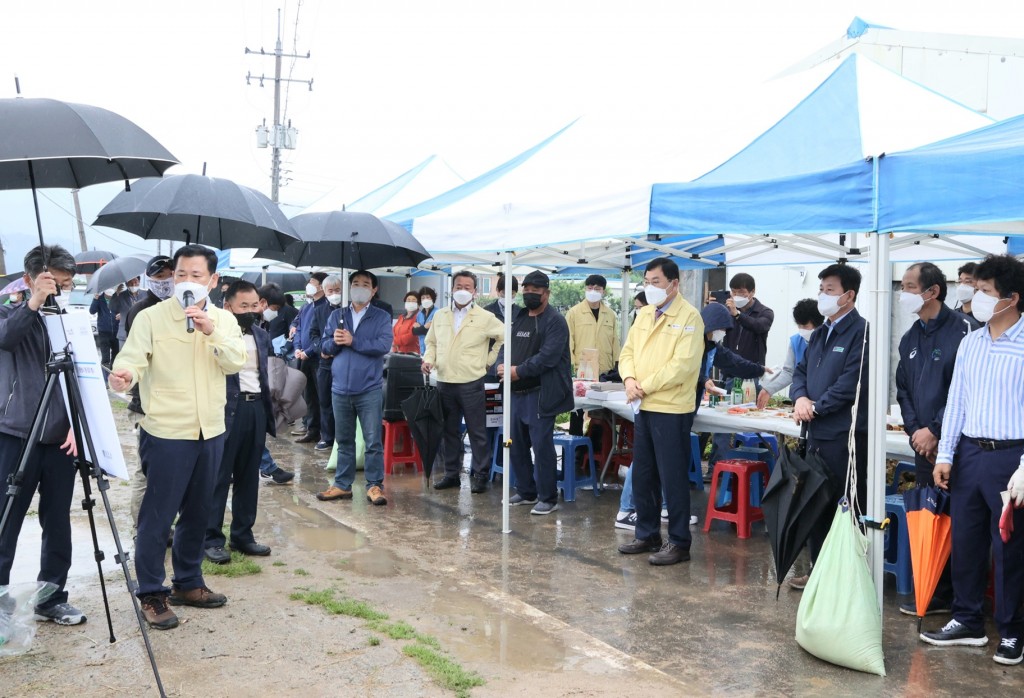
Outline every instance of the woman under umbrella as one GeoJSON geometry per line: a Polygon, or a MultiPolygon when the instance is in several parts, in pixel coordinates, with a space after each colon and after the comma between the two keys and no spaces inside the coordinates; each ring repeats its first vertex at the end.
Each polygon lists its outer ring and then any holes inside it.
{"type": "Polygon", "coordinates": [[[413,334],[413,327],[416,323],[417,314],[419,309],[419,294],[414,291],[408,291],[404,299],[404,313],[398,318],[393,327],[394,340],[391,351],[394,352],[420,354],[420,345],[419,338],[413,334]]]}

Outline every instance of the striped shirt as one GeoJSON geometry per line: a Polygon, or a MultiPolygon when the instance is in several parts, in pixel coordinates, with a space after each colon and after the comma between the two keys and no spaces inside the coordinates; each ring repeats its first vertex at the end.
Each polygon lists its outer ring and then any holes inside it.
{"type": "Polygon", "coordinates": [[[943,420],[942,435],[938,448],[937,463],[951,463],[961,435],[980,439],[1009,440],[1024,439],[1024,317],[996,339],[992,339],[987,325],[967,335],[961,343],[958,350],[943,420]]]}

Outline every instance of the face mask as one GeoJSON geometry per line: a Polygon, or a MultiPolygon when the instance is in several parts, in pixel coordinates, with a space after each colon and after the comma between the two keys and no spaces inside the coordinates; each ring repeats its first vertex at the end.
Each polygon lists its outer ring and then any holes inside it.
{"type": "Polygon", "coordinates": [[[198,283],[186,281],[178,283],[174,285],[174,295],[177,299],[183,308],[188,307],[184,299],[184,295],[186,291],[191,291],[193,297],[191,305],[197,305],[207,298],[209,290],[208,287],[198,283]]]}
{"type": "Polygon", "coordinates": [[[585,294],[586,300],[591,303],[596,303],[601,301],[603,297],[603,292],[596,290],[587,290],[585,294]]]}
{"type": "Polygon", "coordinates": [[[62,293],[55,296],[55,301],[59,309],[62,313],[65,312],[69,304],[70,298],[70,294],[66,293],[62,293]]]}
{"type": "Polygon", "coordinates": [[[339,292],[338,294],[331,294],[326,296],[327,299],[330,305],[335,306],[339,306],[342,301],[342,296],[339,292]]]}
{"type": "Polygon", "coordinates": [[[724,340],[726,334],[726,330],[720,330],[715,330],[711,332],[711,341],[716,344],[724,340]]]}
{"type": "Polygon", "coordinates": [[[497,299],[497,301],[499,306],[504,312],[504,310],[506,306],[506,302],[505,298],[502,296],[497,299]]]}
{"type": "Polygon", "coordinates": [[[352,302],[359,305],[363,305],[368,304],[372,296],[372,290],[364,287],[350,287],[350,297],[352,302]]]}
{"type": "Polygon", "coordinates": [[[1006,310],[1011,306],[1008,306],[999,311],[995,311],[995,307],[1002,299],[987,295],[979,290],[973,296],[971,309],[974,316],[979,322],[985,323],[991,320],[993,316],[1006,310]]]}
{"type": "Polygon", "coordinates": [[[311,297],[315,296],[318,290],[317,288],[311,284],[307,284],[305,288],[305,293],[307,297],[311,297]]]}
{"type": "Polygon", "coordinates": [[[469,304],[473,298],[473,293],[467,290],[458,290],[453,293],[453,299],[458,306],[463,307],[469,304]]]}
{"type": "Polygon", "coordinates": [[[924,301],[921,295],[907,292],[901,292],[898,301],[901,308],[906,312],[910,314],[915,314],[919,313],[923,306],[924,301]]]}
{"type": "Polygon", "coordinates": [[[407,313],[412,313],[416,311],[419,307],[416,302],[405,302],[405,309],[407,313]]]}
{"type": "Polygon", "coordinates": [[[137,293],[139,289],[139,285],[135,284],[136,285],[128,285],[128,291],[133,294],[137,293]]]}
{"type": "Polygon", "coordinates": [[[235,313],[235,318],[243,332],[251,332],[252,327],[258,318],[258,314],[253,312],[246,312],[244,313],[235,313]]]}
{"type": "Polygon", "coordinates": [[[961,303],[971,302],[975,292],[975,290],[971,285],[961,283],[956,286],[956,300],[961,303]]]}
{"type": "Polygon", "coordinates": [[[526,308],[533,310],[539,308],[542,303],[542,295],[539,293],[523,293],[523,302],[526,308]]]}
{"type": "Polygon", "coordinates": [[[657,287],[649,285],[645,287],[645,294],[649,305],[654,305],[655,307],[659,307],[664,303],[668,296],[668,292],[667,289],[657,287]]]}
{"type": "Polygon", "coordinates": [[[735,296],[731,299],[733,299],[734,304],[737,309],[741,309],[745,307],[749,303],[750,299],[749,297],[741,297],[735,296]]]}
{"type": "Polygon", "coordinates": [[[842,307],[838,300],[842,294],[838,296],[832,296],[825,293],[820,293],[818,299],[817,308],[819,313],[825,317],[830,317],[838,313],[842,307]]]}
{"type": "Polygon", "coordinates": [[[797,334],[802,337],[805,341],[809,341],[813,331],[812,329],[804,329],[799,329],[797,334]]]}
{"type": "Polygon", "coordinates": [[[104,292],[104,296],[108,298],[112,297],[114,293],[112,289],[109,289],[104,292]]]}
{"type": "Polygon", "coordinates": [[[428,297],[421,301],[421,305],[423,309],[428,310],[433,307],[433,300],[428,297]]]}
{"type": "Polygon", "coordinates": [[[263,318],[266,322],[270,322],[277,318],[278,314],[278,311],[267,308],[269,309],[263,310],[263,318]]]}
{"type": "Polygon", "coordinates": [[[174,292],[174,280],[170,278],[159,280],[148,278],[149,291],[162,300],[164,300],[172,296],[174,292]]]}

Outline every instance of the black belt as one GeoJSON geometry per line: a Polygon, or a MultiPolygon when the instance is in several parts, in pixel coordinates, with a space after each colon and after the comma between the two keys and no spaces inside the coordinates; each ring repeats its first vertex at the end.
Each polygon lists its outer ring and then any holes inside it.
{"type": "Polygon", "coordinates": [[[239,395],[240,399],[244,401],[249,402],[260,400],[262,396],[261,393],[247,392],[240,392],[239,395]]]}
{"type": "Polygon", "coordinates": [[[1001,450],[1024,446],[1024,439],[1004,440],[981,439],[967,436],[964,439],[976,445],[984,451],[990,451],[1001,450]]]}

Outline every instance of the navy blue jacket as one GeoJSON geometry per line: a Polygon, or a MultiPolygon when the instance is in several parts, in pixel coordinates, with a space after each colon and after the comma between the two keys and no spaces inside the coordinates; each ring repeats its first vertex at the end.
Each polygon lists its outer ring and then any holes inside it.
{"type": "MultiPolygon", "coordinates": [[[[812,332],[804,358],[796,366],[789,395],[794,401],[805,396],[815,402],[816,415],[809,428],[811,438],[826,440],[847,437],[851,422],[851,409],[855,398],[866,329],[866,322],[855,308],[842,318],[829,337],[827,325],[823,324],[812,332]]],[[[856,431],[867,431],[867,420],[869,361],[864,357],[856,431]]]]}
{"type": "MultiPolygon", "coordinates": [[[[319,358],[319,366],[318,370],[331,372],[333,357],[329,359],[324,359],[320,356],[323,337],[330,316],[337,307],[325,303],[314,307],[309,324],[309,331],[306,338],[303,342],[307,352],[314,354],[319,358]]],[[[333,343],[333,326],[331,332],[332,337],[326,341],[333,343]]]]}
{"type": "Polygon", "coordinates": [[[116,335],[117,331],[116,321],[114,319],[114,314],[109,307],[106,297],[102,294],[92,300],[89,312],[97,316],[97,332],[100,334],[116,335]]]}
{"type": "Polygon", "coordinates": [[[343,347],[336,344],[333,339],[334,332],[338,327],[339,317],[343,317],[345,326],[350,332],[354,325],[350,306],[333,310],[329,316],[321,340],[320,350],[325,354],[332,356],[332,393],[342,395],[358,395],[383,386],[383,356],[389,352],[393,343],[392,318],[384,311],[372,305],[367,305],[364,315],[353,335],[353,345],[343,347]]]}
{"type": "Polygon", "coordinates": [[[749,309],[745,309],[733,318],[734,326],[727,330],[726,336],[722,343],[730,349],[749,361],[764,364],[767,350],[767,337],[774,320],[774,312],[755,298],[749,309]]]}
{"type": "MultiPolygon", "coordinates": [[[[273,355],[273,351],[269,333],[254,324],[252,331],[256,346],[261,398],[264,407],[266,420],[266,432],[270,435],[276,437],[276,422],[269,388],[268,365],[268,357],[273,355]]],[[[240,382],[238,373],[227,375],[226,382],[225,427],[229,433],[237,410],[238,399],[240,392],[240,382]]]]}
{"type": "MultiPolygon", "coordinates": [[[[307,349],[309,330],[312,315],[316,307],[327,305],[326,297],[322,297],[311,303],[306,303],[299,311],[293,323],[296,327],[296,332],[293,338],[294,348],[298,350],[306,351],[307,349]]],[[[311,353],[310,358],[314,357],[318,360],[320,355],[311,353]]]]}
{"type": "MultiPolygon", "coordinates": [[[[519,377],[539,377],[540,387],[538,399],[538,412],[540,417],[553,417],[574,408],[571,361],[569,350],[569,333],[566,319],[549,304],[537,318],[537,329],[542,341],[537,352],[515,367],[519,377]]],[[[505,344],[503,345],[496,362],[500,363],[504,361],[505,344]]],[[[523,308],[515,318],[521,319],[528,311],[523,308]]],[[[511,342],[516,343],[517,339],[514,332],[511,342]]]]}
{"type": "Polygon", "coordinates": [[[937,437],[941,437],[941,428],[947,397],[959,344],[966,335],[978,327],[966,314],[952,310],[943,304],[937,316],[924,325],[917,319],[899,342],[900,361],[896,372],[897,400],[901,409],[906,433],[910,435],[922,428],[927,428],[937,437]]]}
{"type": "Polygon", "coordinates": [[[724,374],[731,377],[744,379],[749,378],[756,379],[761,377],[764,373],[764,366],[748,361],[721,343],[717,345],[705,339],[705,348],[702,360],[701,371],[697,383],[697,404],[700,405],[712,365],[717,368],[724,374]],[[713,349],[714,353],[709,363],[708,358],[713,349]]]}

